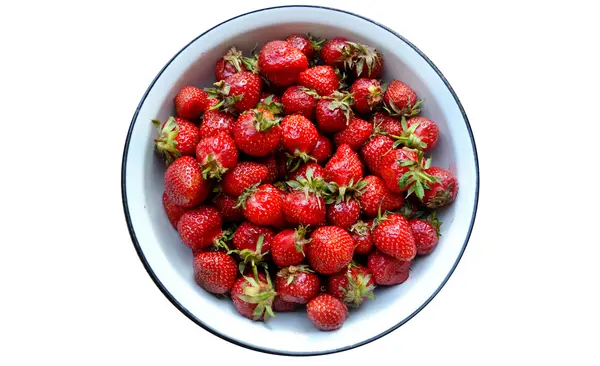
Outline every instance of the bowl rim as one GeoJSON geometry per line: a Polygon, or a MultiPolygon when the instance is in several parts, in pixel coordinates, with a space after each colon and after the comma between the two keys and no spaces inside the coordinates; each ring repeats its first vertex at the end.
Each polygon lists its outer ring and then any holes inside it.
{"type": "Polygon", "coordinates": [[[152,81],[143,95],[133,115],[127,135],[123,151],[121,175],[121,188],[123,209],[130,236],[138,256],[147,272],[155,284],[167,299],[182,313],[192,321],[207,331],[218,337],[236,345],[252,350],[270,354],[289,356],[310,356],[331,354],[348,350],[362,346],[378,339],[397,329],[410,320],[424,308],[437,295],[447,282],[455,270],[463,255],[471,235],[475,220],[478,206],[480,182],[478,155],[472,130],[466,113],[459,99],[450,84],[441,72],[429,58],[411,42],[390,28],[366,17],[348,11],[330,7],[311,5],[283,5],[263,8],[243,13],[217,24],[196,37],[182,48],[165,64],[152,81]],[[126,181],[127,159],[131,137],[138,114],[148,95],[161,75],[172,62],[188,47],[207,33],[216,28],[235,19],[251,14],[282,8],[307,8],[322,9],[342,13],[360,18],[380,27],[389,32],[408,45],[424,59],[434,70],[448,89],[455,100],[465,122],[472,146],[475,166],[475,194],[471,220],[465,240],[456,260],[449,272],[439,286],[425,302],[403,320],[381,333],[358,343],[334,349],[311,352],[289,352],[264,348],[235,340],[206,325],[182,305],[165,287],[150,266],[139,244],[130,216],[126,188],[126,181]]]}

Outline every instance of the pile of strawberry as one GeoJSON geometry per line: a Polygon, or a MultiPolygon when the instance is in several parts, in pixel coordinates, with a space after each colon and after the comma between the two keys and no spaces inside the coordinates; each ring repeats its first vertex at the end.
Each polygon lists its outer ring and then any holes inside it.
{"type": "Polygon", "coordinates": [[[434,210],[451,203],[458,193],[458,182],[448,170],[433,166],[426,154],[436,146],[439,131],[435,121],[419,116],[421,103],[414,90],[399,80],[392,80],[386,88],[379,79],[383,69],[383,56],[372,47],[338,38],[326,42],[295,35],[286,40],[268,42],[258,54],[246,57],[234,47],[216,63],[216,83],[205,91],[193,86],[183,87],[174,99],[176,115],[164,122],[154,121],[160,129],[155,148],[168,164],[164,177],[165,191],[162,198],[166,214],[185,245],[192,249],[195,282],[212,294],[228,294],[239,314],[254,320],[265,320],[276,312],[292,311],[305,305],[308,317],[319,330],[332,330],[341,327],[348,314],[348,305],[355,307],[374,296],[375,286],[400,284],[407,280],[412,260],[418,255],[426,255],[436,248],[440,234],[434,210]]]}

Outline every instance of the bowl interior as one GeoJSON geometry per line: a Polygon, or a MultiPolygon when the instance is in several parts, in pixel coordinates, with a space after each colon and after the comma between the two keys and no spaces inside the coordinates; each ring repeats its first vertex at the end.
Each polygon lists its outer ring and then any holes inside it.
{"type": "Polygon", "coordinates": [[[164,290],[186,314],[209,329],[237,343],[265,351],[291,354],[324,353],[352,347],[370,340],[400,325],[421,309],[443,285],[460,257],[469,235],[477,197],[477,162],[468,124],[457,101],[443,79],[421,54],[395,34],[369,20],[344,12],[316,7],[284,7],[259,11],[235,18],[212,29],[195,40],[177,55],[158,76],[144,98],[134,119],[126,151],[124,172],[126,204],[130,219],[130,226],[140,253],[164,290]],[[150,121],[156,118],[164,120],[174,113],[172,99],[183,85],[210,86],[214,78],[214,64],[233,44],[246,52],[271,40],[282,39],[293,33],[308,33],[324,38],[343,37],[374,46],[384,54],[385,66],[384,80],[399,79],[411,86],[424,101],[421,114],[438,122],[441,133],[439,145],[433,152],[433,164],[452,170],[460,182],[460,192],[454,204],[438,213],[443,222],[441,243],[433,254],[415,261],[408,281],[401,285],[376,290],[377,300],[367,302],[357,310],[353,310],[342,328],[334,332],[321,332],[313,328],[304,312],[279,314],[266,324],[250,321],[238,315],[230,302],[208,294],[193,282],[192,252],[182,244],[165,216],[161,202],[164,168],[152,152],[155,131],[150,121]]]}

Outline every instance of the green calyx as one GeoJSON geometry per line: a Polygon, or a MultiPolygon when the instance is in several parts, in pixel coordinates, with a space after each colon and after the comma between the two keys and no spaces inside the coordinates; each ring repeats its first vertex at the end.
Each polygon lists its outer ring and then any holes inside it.
{"type": "Polygon", "coordinates": [[[265,116],[263,112],[258,110],[254,110],[254,125],[257,131],[261,132],[265,132],[276,126],[281,122],[282,118],[276,117],[272,119],[265,116]]]}
{"type": "Polygon", "coordinates": [[[301,253],[305,256],[304,249],[305,245],[309,243],[312,239],[306,239],[309,226],[300,225],[295,231],[294,242],[294,246],[297,252],[301,253]]]}
{"type": "Polygon", "coordinates": [[[341,71],[337,68],[335,68],[335,72],[338,78],[338,89],[343,91],[347,90],[350,86],[348,82],[348,77],[346,73],[342,71],[341,71]]]}
{"type": "Polygon", "coordinates": [[[239,95],[230,95],[231,86],[223,80],[213,83],[216,88],[205,88],[204,90],[210,98],[215,98],[220,101],[208,110],[219,110],[230,113],[237,113],[233,106],[243,98],[243,94],[239,95]]]}
{"type": "Polygon", "coordinates": [[[288,172],[292,173],[296,171],[300,167],[302,163],[306,163],[310,161],[318,161],[313,156],[307,153],[301,152],[297,149],[294,154],[290,154],[286,152],[285,154],[287,158],[286,164],[288,172]]]}
{"type": "Polygon", "coordinates": [[[339,109],[343,112],[346,118],[346,125],[348,125],[353,114],[351,106],[354,104],[354,99],[352,93],[335,91],[329,96],[325,97],[325,99],[330,99],[331,101],[328,105],[328,109],[332,111],[339,109]]]}
{"type": "Polygon", "coordinates": [[[302,88],[297,89],[311,96],[316,99],[321,99],[321,96],[313,89],[308,88],[304,87],[300,87],[302,88]]]}
{"type": "Polygon", "coordinates": [[[202,175],[204,179],[213,178],[217,180],[221,180],[222,176],[228,169],[223,167],[219,161],[215,157],[211,152],[201,163],[202,175]]]}
{"type": "Polygon", "coordinates": [[[414,206],[407,200],[406,200],[404,204],[397,212],[403,216],[408,219],[419,218],[425,213],[421,210],[415,210],[414,206]]]}
{"type": "Polygon", "coordinates": [[[420,122],[415,123],[408,128],[407,122],[404,116],[402,115],[401,124],[403,131],[400,136],[391,136],[395,141],[393,147],[394,149],[401,144],[409,148],[415,149],[422,150],[426,149],[428,145],[420,139],[420,137],[415,133],[420,124],[420,122]]]}
{"type": "Polygon", "coordinates": [[[236,208],[242,207],[242,209],[246,209],[246,202],[255,194],[260,183],[257,183],[245,189],[241,195],[239,196],[236,205],[233,207],[236,208]]]}
{"type": "MultiPolygon", "coordinates": [[[[314,177],[314,172],[312,168],[307,168],[305,176],[299,176],[296,180],[292,180],[285,182],[292,191],[304,191],[307,201],[309,197],[309,194],[313,194],[318,197],[322,197],[325,193],[325,182],[322,178],[318,177],[314,177]]],[[[319,202],[320,205],[320,199],[319,202]]]]}
{"type": "Polygon", "coordinates": [[[265,98],[263,102],[258,103],[257,107],[256,108],[264,109],[270,112],[274,115],[282,114],[283,110],[283,104],[278,102],[273,101],[273,99],[274,95],[270,95],[266,98],[265,98]]]}
{"type": "Polygon", "coordinates": [[[355,224],[351,226],[350,231],[355,233],[360,236],[365,236],[369,234],[371,230],[371,229],[364,221],[360,220],[355,223],[355,224]]]}
{"type": "Polygon", "coordinates": [[[368,100],[368,104],[371,106],[376,104],[380,102],[383,98],[382,88],[372,85],[371,84],[368,88],[369,94],[370,96],[368,100]]]}
{"type": "Polygon", "coordinates": [[[235,231],[235,227],[233,226],[229,228],[224,230],[223,230],[219,236],[213,240],[213,245],[215,249],[223,249],[227,252],[231,252],[227,243],[231,241],[233,237],[235,231]]]}
{"type": "Polygon", "coordinates": [[[243,274],[245,270],[248,265],[250,266],[253,272],[254,278],[258,279],[258,266],[262,267],[266,274],[268,267],[268,265],[265,259],[265,257],[269,252],[262,253],[262,248],[264,241],[264,235],[261,235],[257,241],[256,249],[257,250],[253,251],[249,249],[237,250],[229,250],[228,254],[234,253],[238,254],[240,258],[240,262],[238,266],[239,271],[243,274]]]}
{"type": "Polygon", "coordinates": [[[356,76],[359,76],[363,71],[366,66],[368,70],[368,75],[370,76],[375,65],[381,63],[382,56],[375,48],[365,45],[359,43],[351,42],[346,42],[353,50],[352,55],[349,59],[349,66],[355,68],[356,76]]]}
{"type": "Polygon", "coordinates": [[[352,272],[349,268],[347,275],[348,282],[346,287],[340,287],[340,289],[343,293],[343,301],[353,307],[358,307],[361,305],[365,298],[375,300],[374,290],[376,285],[370,285],[369,283],[371,279],[371,274],[364,275],[360,270],[354,279],[352,272]]]}
{"type": "Polygon", "coordinates": [[[223,58],[224,60],[229,62],[232,66],[233,65],[237,72],[241,72],[242,70],[241,65],[242,67],[243,57],[244,59],[242,52],[240,51],[234,46],[228,52],[223,58]]]}
{"type": "Polygon", "coordinates": [[[436,216],[436,212],[434,210],[428,217],[426,221],[430,223],[434,228],[438,237],[442,237],[441,236],[440,228],[443,222],[439,221],[436,216]]]}
{"type": "Polygon", "coordinates": [[[295,276],[299,273],[314,273],[314,271],[310,269],[308,265],[300,265],[296,266],[290,266],[283,269],[278,272],[277,275],[279,277],[284,278],[287,280],[286,284],[288,285],[292,283],[294,280],[295,276]]]}
{"type": "Polygon", "coordinates": [[[241,61],[243,63],[247,70],[255,74],[259,74],[258,59],[258,54],[255,54],[253,49],[252,53],[253,53],[252,57],[243,57],[241,61]]]}
{"type": "Polygon", "coordinates": [[[334,182],[326,183],[326,193],[325,197],[327,204],[339,203],[345,200],[347,202],[353,197],[358,197],[363,193],[367,186],[368,182],[362,179],[361,179],[355,183],[352,178],[347,186],[340,186],[334,182]]]}
{"type": "Polygon", "coordinates": [[[420,106],[423,102],[423,100],[419,100],[413,105],[409,102],[407,106],[401,109],[394,104],[392,100],[389,100],[389,105],[385,105],[384,108],[390,116],[403,116],[410,117],[418,115],[421,111],[420,106]]]}
{"type": "Polygon", "coordinates": [[[237,294],[238,298],[248,303],[255,304],[257,305],[253,312],[253,320],[259,320],[262,316],[265,322],[270,317],[276,317],[272,309],[272,304],[275,298],[276,294],[270,279],[267,273],[267,283],[261,281],[257,278],[243,276],[247,283],[243,283],[243,294],[237,294]]]}
{"type": "Polygon", "coordinates": [[[431,189],[430,184],[438,181],[437,178],[426,173],[425,170],[431,166],[431,158],[424,160],[423,152],[417,151],[417,161],[411,159],[398,161],[401,166],[409,169],[398,180],[398,184],[401,190],[408,188],[406,197],[408,197],[414,193],[419,199],[423,198],[425,189],[431,189]]]}
{"type": "Polygon", "coordinates": [[[319,39],[315,38],[309,33],[306,34],[306,35],[309,42],[314,51],[319,51],[322,49],[322,45],[326,42],[326,39],[319,39]]]}
{"type": "Polygon", "coordinates": [[[158,153],[162,155],[167,166],[171,164],[176,159],[182,155],[177,148],[178,143],[176,139],[179,133],[179,126],[173,117],[170,117],[161,129],[161,120],[152,120],[152,122],[159,130],[160,136],[154,140],[155,142],[155,148],[158,153]]]}

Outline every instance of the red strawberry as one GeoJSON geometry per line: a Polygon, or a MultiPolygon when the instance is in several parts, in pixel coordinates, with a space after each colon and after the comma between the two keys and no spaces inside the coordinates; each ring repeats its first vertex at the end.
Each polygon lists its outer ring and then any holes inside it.
{"type": "Polygon", "coordinates": [[[428,208],[433,209],[439,208],[448,204],[455,200],[459,190],[459,185],[457,179],[447,170],[437,167],[431,167],[425,170],[425,173],[433,177],[437,181],[429,183],[428,184],[430,188],[425,190],[422,200],[423,204],[428,208]]]}
{"type": "Polygon", "coordinates": [[[351,262],[354,250],[354,242],[346,230],[335,226],[323,226],[315,230],[311,236],[311,241],[308,245],[307,257],[309,263],[314,270],[322,274],[332,274],[341,270],[351,262]]]}
{"type": "Polygon", "coordinates": [[[281,123],[282,134],[281,143],[283,147],[288,153],[298,157],[305,162],[311,157],[308,154],[315,148],[319,134],[315,126],[305,117],[301,115],[287,115],[281,123]]]}
{"type": "Polygon", "coordinates": [[[327,331],[338,329],[342,326],[348,314],[347,306],[340,300],[328,294],[321,294],[310,301],[307,305],[307,315],[315,327],[320,330],[327,331]]]}
{"type": "Polygon", "coordinates": [[[243,193],[245,189],[262,182],[266,182],[269,172],[266,166],[253,162],[240,162],[224,175],[221,182],[223,190],[226,194],[236,197],[239,197],[243,193]]]}
{"type": "Polygon", "coordinates": [[[207,110],[204,114],[202,122],[199,129],[201,138],[205,138],[213,136],[218,134],[222,132],[232,135],[233,127],[236,120],[234,116],[228,113],[215,110],[207,110]]]}
{"type": "Polygon", "coordinates": [[[392,257],[379,252],[374,252],[370,254],[367,262],[368,268],[373,275],[374,280],[377,285],[394,285],[403,283],[409,278],[409,271],[412,261],[404,261],[398,260],[392,257]]]}
{"type": "Polygon", "coordinates": [[[202,206],[198,208],[190,210],[182,215],[178,223],[178,229],[182,242],[189,247],[195,250],[203,249],[211,245],[221,234],[222,218],[219,212],[214,208],[210,206],[202,206]]]}
{"type": "Polygon", "coordinates": [[[300,304],[305,304],[320,293],[320,281],[317,275],[305,265],[301,265],[299,266],[292,266],[281,269],[277,274],[275,281],[275,286],[277,294],[285,301],[300,304]]]}
{"type": "Polygon", "coordinates": [[[204,179],[211,178],[215,178],[220,180],[223,174],[229,170],[235,167],[238,161],[238,151],[235,142],[231,136],[223,132],[216,135],[202,139],[198,144],[196,148],[196,157],[201,167],[204,179]]]}
{"type": "Polygon", "coordinates": [[[287,38],[286,42],[290,43],[294,47],[301,51],[308,59],[312,59],[315,54],[315,51],[319,51],[321,49],[321,45],[326,41],[324,40],[317,41],[310,36],[306,37],[299,35],[292,35],[287,38]]]}
{"type": "Polygon", "coordinates": [[[388,115],[381,112],[377,112],[373,114],[370,120],[377,129],[386,133],[393,136],[399,136],[403,131],[401,123],[396,119],[388,115]]]}
{"type": "Polygon", "coordinates": [[[311,154],[316,160],[318,164],[324,164],[329,158],[333,152],[333,147],[330,139],[322,135],[319,135],[316,145],[311,154]]]}
{"type": "Polygon", "coordinates": [[[241,207],[236,207],[237,203],[237,198],[224,193],[220,193],[212,201],[214,205],[219,211],[222,215],[224,222],[240,222],[244,220],[243,211],[242,213],[241,207]]]}
{"type": "Polygon", "coordinates": [[[439,133],[439,129],[436,123],[431,120],[424,117],[414,117],[406,121],[403,116],[401,123],[402,130],[398,133],[394,134],[392,137],[396,139],[396,144],[402,144],[410,148],[418,149],[424,152],[430,152],[437,144],[439,133]]]}
{"type": "Polygon", "coordinates": [[[262,75],[267,78],[270,82],[276,86],[288,86],[295,83],[299,74],[308,68],[308,59],[301,51],[284,41],[276,41],[268,42],[262,49],[258,59],[258,66],[262,75]]]}
{"type": "Polygon", "coordinates": [[[329,294],[341,300],[345,303],[355,307],[359,306],[368,299],[375,300],[375,296],[373,292],[375,284],[371,274],[368,269],[360,265],[350,265],[348,268],[330,276],[328,282],[327,290],[329,294]]]}
{"type": "Polygon", "coordinates": [[[164,177],[165,190],[171,202],[176,205],[188,208],[196,206],[204,201],[210,191],[210,182],[206,180],[202,177],[202,172],[196,159],[190,156],[182,156],[167,167],[164,177]]]}
{"type": "Polygon", "coordinates": [[[288,312],[296,310],[296,309],[299,305],[297,304],[284,301],[278,296],[276,296],[274,300],[272,305],[272,309],[276,312],[288,312]]]}
{"type": "Polygon", "coordinates": [[[340,68],[344,66],[344,62],[348,55],[351,51],[351,47],[348,45],[348,41],[343,38],[339,37],[330,40],[324,44],[322,49],[320,55],[324,63],[330,66],[336,67],[340,68]]]}
{"type": "Polygon", "coordinates": [[[235,307],[238,312],[245,317],[257,321],[264,321],[271,317],[276,317],[272,309],[272,305],[276,295],[269,277],[265,277],[262,273],[255,278],[245,276],[237,279],[232,288],[231,293],[232,300],[235,307]]]}
{"type": "Polygon", "coordinates": [[[419,179],[420,171],[422,170],[418,162],[419,160],[417,154],[413,151],[405,148],[403,149],[394,149],[388,152],[382,159],[380,173],[384,181],[387,188],[392,192],[398,194],[404,192],[409,188],[408,184],[401,188],[399,184],[399,181],[401,177],[410,172],[414,172],[415,176],[415,179],[419,179]]]}
{"type": "Polygon", "coordinates": [[[215,75],[217,81],[224,80],[230,76],[236,73],[242,72],[247,70],[243,62],[243,56],[242,52],[236,49],[236,47],[232,47],[223,58],[219,59],[216,64],[215,75]]]}
{"type": "Polygon", "coordinates": [[[339,92],[335,92],[330,95],[319,100],[316,106],[316,118],[319,130],[325,133],[333,133],[343,130],[350,122],[352,115],[352,111],[351,106],[354,102],[351,94],[339,92]]]}
{"type": "Polygon", "coordinates": [[[355,254],[362,255],[366,255],[370,253],[372,249],[373,245],[371,232],[372,220],[365,222],[358,220],[350,229],[350,233],[355,243],[355,254]]]}
{"type": "Polygon", "coordinates": [[[255,107],[260,99],[262,88],[262,79],[257,75],[251,72],[244,71],[230,75],[227,79],[219,81],[214,84],[217,88],[207,88],[208,95],[213,98],[217,98],[220,102],[216,105],[210,108],[215,109],[220,108],[226,111],[230,111],[234,109],[241,112],[255,107]]]}
{"type": "Polygon", "coordinates": [[[326,65],[322,66],[314,66],[301,73],[298,77],[298,83],[307,88],[315,90],[320,96],[328,96],[337,90],[339,82],[338,77],[333,67],[326,65]]]}
{"type": "Polygon", "coordinates": [[[264,183],[273,183],[280,178],[278,165],[277,160],[275,154],[271,154],[264,157],[259,157],[256,161],[263,165],[267,168],[268,172],[267,176],[261,181],[264,183]]]}
{"type": "Polygon", "coordinates": [[[346,67],[352,69],[358,78],[368,78],[375,79],[379,77],[383,71],[383,59],[382,54],[372,47],[360,43],[348,42],[352,49],[352,53],[351,57],[346,59],[346,67]]]}
{"type": "Polygon", "coordinates": [[[370,137],[373,131],[373,125],[370,123],[361,119],[354,117],[352,117],[348,126],[343,130],[335,134],[334,139],[335,142],[338,146],[342,144],[348,144],[352,150],[358,150],[370,137]]]}
{"type": "Polygon", "coordinates": [[[364,168],[357,153],[352,150],[349,145],[343,144],[338,146],[337,150],[333,157],[329,160],[325,167],[325,180],[334,186],[338,190],[340,191],[340,195],[343,196],[345,192],[354,189],[358,189],[357,185],[363,176],[364,172],[364,168]]]}
{"type": "Polygon", "coordinates": [[[281,140],[281,129],[279,125],[280,119],[273,116],[270,112],[260,109],[254,109],[242,113],[234,125],[233,132],[234,139],[236,144],[241,151],[252,156],[265,156],[275,151],[281,140]]]}
{"type": "Polygon", "coordinates": [[[398,80],[393,80],[388,86],[384,95],[384,99],[386,111],[392,115],[397,115],[412,116],[417,115],[420,111],[419,107],[422,101],[417,100],[417,94],[409,86],[398,80]]]}
{"type": "Polygon", "coordinates": [[[417,251],[417,255],[425,255],[431,253],[436,247],[439,241],[441,223],[435,216],[435,212],[429,216],[427,220],[417,219],[408,220],[415,240],[417,251]]]}
{"type": "Polygon", "coordinates": [[[350,91],[353,94],[355,102],[353,108],[360,113],[370,113],[380,105],[383,99],[383,91],[380,82],[375,79],[359,78],[352,85],[350,91]]]}
{"type": "Polygon", "coordinates": [[[180,117],[191,120],[198,119],[207,108],[208,106],[208,94],[196,87],[190,86],[184,86],[174,99],[176,114],[180,117]]]}
{"type": "Polygon", "coordinates": [[[162,196],[162,202],[167,216],[173,227],[177,230],[177,223],[181,217],[188,209],[174,204],[169,200],[167,192],[165,191],[162,196]]]}
{"type": "Polygon", "coordinates": [[[270,112],[274,115],[282,114],[284,107],[279,96],[263,92],[260,100],[256,107],[256,108],[268,110],[270,112]]]}
{"type": "Polygon", "coordinates": [[[299,86],[289,86],[282,95],[282,103],[285,114],[300,114],[307,118],[312,119],[314,118],[315,111],[315,107],[317,103],[316,97],[318,96],[315,91],[299,86]]]}
{"type": "Polygon", "coordinates": [[[399,214],[386,215],[382,218],[377,220],[377,224],[373,232],[373,241],[378,250],[399,260],[408,261],[412,260],[415,256],[417,251],[414,237],[407,219],[399,214]]]}
{"type": "Polygon", "coordinates": [[[272,229],[268,227],[259,226],[247,221],[241,224],[234,233],[233,240],[233,244],[236,249],[240,251],[246,250],[253,251],[257,251],[257,244],[261,236],[264,237],[260,253],[265,254],[270,251],[275,235],[272,229]]]}
{"type": "MultiPolygon", "coordinates": [[[[167,165],[171,163],[177,158],[184,155],[193,156],[195,153],[195,147],[200,139],[199,129],[192,123],[182,118],[177,117],[175,118],[171,117],[159,129],[160,136],[155,139],[156,144],[155,147],[158,152],[162,154],[167,165]]],[[[160,120],[152,120],[156,127],[161,126],[160,120]]]]}
{"type": "Polygon", "coordinates": [[[344,229],[349,229],[360,217],[360,207],[357,201],[353,198],[346,199],[342,199],[327,205],[327,222],[331,225],[340,227],[344,229]]]}
{"type": "Polygon", "coordinates": [[[246,189],[242,195],[238,198],[238,206],[242,206],[244,216],[251,222],[257,225],[268,225],[277,227],[283,225],[283,202],[279,190],[270,184],[263,184],[259,186],[256,185],[246,189]]]}
{"type": "Polygon", "coordinates": [[[306,172],[310,169],[312,169],[312,175],[313,179],[319,178],[324,179],[324,170],[321,166],[314,162],[310,162],[300,166],[297,170],[289,174],[288,177],[289,180],[297,180],[301,177],[307,178],[306,172]]]}
{"type": "Polygon", "coordinates": [[[322,178],[314,178],[313,169],[306,169],[306,177],[301,176],[295,181],[288,181],[287,184],[293,190],[287,194],[286,193],[283,209],[286,221],[294,225],[316,225],[324,222],[326,213],[325,201],[322,197],[324,186],[324,182],[322,178]]]}
{"type": "Polygon", "coordinates": [[[373,174],[380,175],[381,163],[383,156],[387,154],[394,146],[394,141],[390,137],[383,135],[376,135],[371,138],[361,149],[360,153],[362,158],[364,162],[367,167],[373,174]]]}
{"type": "Polygon", "coordinates": [[[402,206],[404,202],[404,198],[402,196],[393,194],[385,185],[382,179],[376,176],[371,175],[363,178],[363,182],[365,182],[365,187],[361,194],[356,197],[364,214],[371,217],[376,217],[381,208],[381,212],[396,210],[402,206]]]}
{"type": "Polygon", "coordinates": [[[306,227],[300,226],[296,229],[286,229],[278,233],[273,240],[272,247],[271,245],[272,258],[275,264],[280,268],[297,265],[301,263],[305,256],[304,251],[304,247],[310,240],[305,238],[306,234],[306,227]]]}
{"type": "Polygon", "coordinates": [[[223,294],[227,292],[231,289],[237,278],[238,266],[234,259],[230,256],[221,252],[200,252],[195,255],[193,263],[194,273],[194,279],[202,288],[211,293],[218,294],[223,294]]]}

